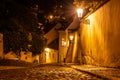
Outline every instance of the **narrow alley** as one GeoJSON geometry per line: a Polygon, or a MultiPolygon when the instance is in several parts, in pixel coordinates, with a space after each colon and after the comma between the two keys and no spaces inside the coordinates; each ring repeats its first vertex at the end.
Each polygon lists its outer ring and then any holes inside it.
{"type": "Polygon", "coordinates": [[[120,0],[0,0],[0,80],[120,80],[120,0]]]}

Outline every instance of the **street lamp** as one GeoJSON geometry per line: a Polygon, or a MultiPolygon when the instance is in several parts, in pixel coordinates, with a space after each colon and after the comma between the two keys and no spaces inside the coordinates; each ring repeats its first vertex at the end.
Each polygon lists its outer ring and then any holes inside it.
{"type": "Polygon", "coordinates": [[[77,10],[78,18],[81,19],[82,18],[83,10],[84,9],[78,8],[77,10]]]}
{"type": "Polygon", "coordinates": [[[75,36],[71,35],[69,37],[70,41],[73,41],[74,37],[75,36]]]}

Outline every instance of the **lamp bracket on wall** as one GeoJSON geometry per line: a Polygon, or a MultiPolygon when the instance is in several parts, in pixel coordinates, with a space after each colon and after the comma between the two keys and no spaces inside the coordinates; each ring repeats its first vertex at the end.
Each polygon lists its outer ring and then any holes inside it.
{"type": "Polygon", "coordinates": [[[85,19],[84,22],[84,24],[90,25],[90,19],[85,19]]]}

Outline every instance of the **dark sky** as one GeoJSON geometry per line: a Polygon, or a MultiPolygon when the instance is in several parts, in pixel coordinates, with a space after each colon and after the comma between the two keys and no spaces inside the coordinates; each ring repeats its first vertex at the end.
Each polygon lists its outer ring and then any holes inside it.
{"type": "MultiPolygon", "coordinates": [[[[67,21],[69,24],[69,22],[72,18],[70,17],[73,17],[74,11],[73,13],[74,8],[73,1],[75,0],[0,0],[0,17],[2,17],[4,18],[2,19],[6,19],[4,17],[10,18],[8,17],[21,17],[17,19],[20,20],[20,19],[25,17],[29,18],[27,14],[28,13],[31,11],[32,11],[31,8],[32,7],[34,8],[37,4],[39,8],[37,9],[40,9],[35,11],[40,11],[40,13],[38,12],[39,17],[38,18],[40,23],[44,24],[45,29],[49,29],[49,27],[54,25],[55,22],[56,24],[56,20],[55,20],[52,22],[51,23],[47,22],[46,21],[46,16],[45,18],[46,14],[48,17],[49,12],[51,14],[53,14],[53,16],[61,16],[67,18],[64,20],[66,21],[62,21],[63,24],[65,27],[67,21]],[[63,12],[62,14],[58,12],[63,12]],[[63,22],[64,22],[65,22],[64,24],[63,22]]],[[[24,20],[23,18],[22,22],[24,20]]],[[[30,21],[32,20],[30,19],[29,19],[30,21]]],[[[26,21],[30,22],[27,20],[26,20],[26,21]]]]}
{"type": "Polygon", "coordinates": [[[40,3],[38,3],[41,9],[46,11],[47,12],[48,12],[54,8],[52,7],[58,7],[62,6],[63,9],[69,9],[69,7],[73,5],[72,2],[73,4],[73,0],[39,0],[38,2],[40,3]]]}
{"type": "MultiPolygon", "coordinates": [[[[72,18],[73,20],[74,10],[75,9],[73,4],[73,0],[39,0],[38,2],[39,8],[41,13],[45,15],[51,14],[55,16],[55,15],[60,16],[61,16],[61,15],[67,19],[64,21],[68,23],[63,23],[63,22],[61,23],[65,25],[62,26],[66,26],[64,27],[68,26],[68,25],[71,20],[72,18]],[[64,13],[62,14],[59,13],[62,12],[64,13]],[[59,11],[60,9],[61,11],[59,12],[59,11]],[[55,11],[56,9],[56,13],[55,11]]],[[[49,24],[45,26],[45,30],[49,31],[46,29],[49,29],[51,25],[52,26],[54,25],[49,24]]]]}

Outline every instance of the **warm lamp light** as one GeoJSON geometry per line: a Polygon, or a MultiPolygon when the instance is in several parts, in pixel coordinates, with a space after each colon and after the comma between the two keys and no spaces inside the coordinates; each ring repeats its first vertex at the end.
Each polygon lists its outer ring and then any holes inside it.
{"type": "Polygon", "coordinates": [[[62,38],[62,46],[66,46],[66,42],[64,38],[62,38]]]}
{"type": "Polygon", "coordinates": [[[75,36],[71,35],[69,37],[71,41],[75,38],[73,37],[75,36]]]}
{"type": "Polygon", "coordinates": [[[45,51],[48,52],[51,50],[49,48],[45,48],[45,51]]]}
{"type": "Polygon", "coordinates": [[[82,18],[83,9],[79,9],[81,8],[77,9],[78,18],[82,18]]]}
{"type": "Polygon", "coordinates": [[[50,15],[49,18],[52,19],[53,19],[53,15],[50,15]]]}

